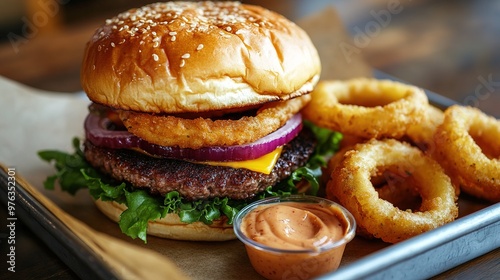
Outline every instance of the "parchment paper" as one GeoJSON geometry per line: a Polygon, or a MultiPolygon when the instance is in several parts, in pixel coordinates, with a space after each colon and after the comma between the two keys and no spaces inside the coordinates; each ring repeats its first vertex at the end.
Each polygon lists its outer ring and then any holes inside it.
{"type": "MultiPolygon", "coordinates": [[[[194,279],[259,279],[260,277],[253,269],[248,260],[243,244],[237,240],[226,242],[189,242],[168,240],[148,236],[148,243],[144,244],[139,240],[133,240],[122,234],[117,224],[109,220],[97,210],[86,191],[82,191],[73,196],[57,191],[45,191],[42,186],[43,180],[55,170],[37,157],[37,151],[44,149],[55,149],[71,151],[71,139],[75,136],[83,137],[83,122],[89,101],[81,95],[44,92],[24,86],[0,77],[0,161],[9,167],[13,167],[45,195],[70,214],[97,230],[139,246],[154,250],[170,258],[182,270],[194,279]]],[[[347,60],[339,50],[339,44],[351,42],[334,9],[330,8],[302,20],[298,23],[309,33],[318,50],[322,61],[322,79],[336,78],[341,79],[371,75],[371,69],[356,55],[347,60]]],[[[341,266],[387,246],[385,243],[357,238],[347,246],[341,266]]]]}

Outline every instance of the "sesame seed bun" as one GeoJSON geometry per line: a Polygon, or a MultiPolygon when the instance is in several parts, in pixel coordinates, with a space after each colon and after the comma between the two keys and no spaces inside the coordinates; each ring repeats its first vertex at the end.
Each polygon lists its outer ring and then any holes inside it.
{"type": "MultiPolygon", "coordinates": [[[[210,225],[205,224],[201,222],[196,222],[188,224],[181,222],[179,216],[176,214],[167,214],[166,217],[148,223],[147,234],[158,237],[178,240],[199,241],[224,241],[236,239],[232,225],[229,225],[223,220],[216,221],[210,225]]],[[[125,205],[112,201],[103,201],[99,199],[95,201],[97,208],[109,218],[115,222],[119,221],[121,213],[127,209],[125,205]]]]}
{"type": "Polygon", "coordinates": [[[260,7],[231,2],[176,2],[158,3],[130,10],[106,21],[96,32],[87,45],[81,71],[82,86],[91,100],[114,108],[152,113],[169,113],[200,112],[248,107],[272,101],[285,100],[310,92],[318,81],[320,73],[320,61],[316,50],[306,33],[294,23],[275,13],[260,7]]]}

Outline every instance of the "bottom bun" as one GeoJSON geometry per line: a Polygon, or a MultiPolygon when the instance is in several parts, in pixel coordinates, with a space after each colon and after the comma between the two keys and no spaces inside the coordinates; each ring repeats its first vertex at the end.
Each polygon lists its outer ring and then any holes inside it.
{"type": "MultiPolygon", "coordinates": [[[[236,239],[232,225],[228,225],[225,221],[214,221],[212,225],[207,225],[201,222],[195,222],[190,224],[181,222],[179,216],[176,214],[168,214],[163,218],[149,222],[147,232],[148,235],[177,240],[202,241],[223,241],[236,239]]],[[[127,209],[125,205],[112,201],[103,201],[99,199],[95,201],[97,208],[113,221],[118,222],[121,213],[127,209]]]]}

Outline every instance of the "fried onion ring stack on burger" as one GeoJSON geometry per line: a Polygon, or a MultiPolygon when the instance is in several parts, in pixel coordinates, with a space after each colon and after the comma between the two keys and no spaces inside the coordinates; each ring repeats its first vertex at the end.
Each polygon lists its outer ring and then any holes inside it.
{"type": "Polygon", "coordinates": [[[117,187],[109,188],[96,202],[100,210],[112,219],[120,222],[123,231],[132,231],[141,213],[133,214],[129,211],[153,213],[144,202],[153,198],[166,203],[156,211],[167,215],[159,220],[160,214],[149,217],[148,234],[175,239],[196,240],[225,240],[235,238],[227,216],[233,210],[230,201],[246,201],[288,177],[296,169],[306,164],[315,147],[315,139],[302,125],[300,111],[310,100],[309,94],[319,79],[320,64],[317,52],[306,33],[296,25],[280,15],[260,7],[223,1],[219,2],[173,2],[153,4],[124,12],[109,20],[97,30],[86,46],[81,74],[82,86],[93,103],[85,123],[86,137],[83,150],[86,161],[104,176],[99,182],[104,190],[109,182],[119,182],[125,191],[127,204],[123,204],[110,198],[117,187]],[[215,219],[207,209],[201,212],[192,205],[218,205],[223,213],[214,212],[215,219]],[[182,199],[182,207],[190,204],[194,208],[183,211],[165,208],[179,206],[182,199]],[[136,193],[149,194],[148,198],[135,197],[136,193]],[[196,222],[182,222],[189,219],[194,215],[196,222]],[[125,209],[129,208],[126,217],[120,216],[125,209]]]}

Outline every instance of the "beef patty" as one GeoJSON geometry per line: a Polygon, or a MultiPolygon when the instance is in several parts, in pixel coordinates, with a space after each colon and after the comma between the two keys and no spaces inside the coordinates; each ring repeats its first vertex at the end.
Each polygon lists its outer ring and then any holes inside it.
{"type": "Polygon", "coordinates": [[[93,167],[119,181],[125,181],[137,188],[149,189],[149,193],[163,195],[174,190],[179,192],[184,197],[190,200],[196,200],[217,197],[228,197],[234,199],[247,199],[290,176],[292,172],[306,163],[313,152],[315,145],[315,139],[310,131],[304,129],[297,137],[285,146],[280,157],[270,174],[265,174],[244,169],[238,169],[227,167],[197,164],[181,160],[154,158],[132,150],[100,148],[94,145],[87,140],[84,145],[84,153],[87,160],[93,167]]]}

